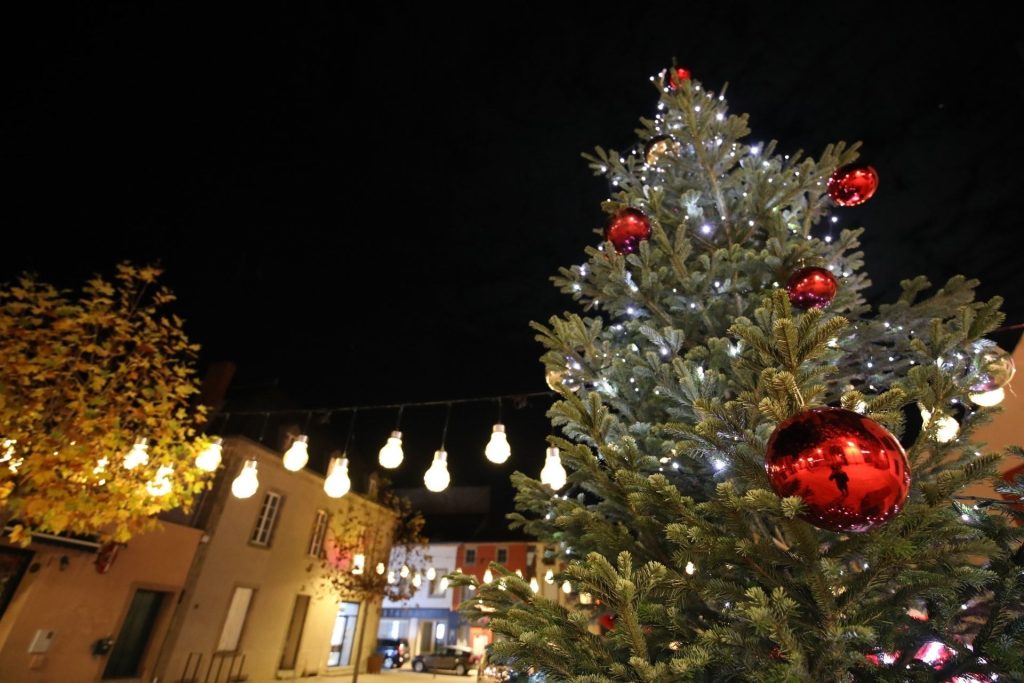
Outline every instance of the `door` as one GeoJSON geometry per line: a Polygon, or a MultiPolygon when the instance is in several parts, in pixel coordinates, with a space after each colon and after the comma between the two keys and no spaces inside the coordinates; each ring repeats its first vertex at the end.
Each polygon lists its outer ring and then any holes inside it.
{"type": "Polygon", "coordinates": [[[103,675],[104,679],[140,677],[144,658],[149,648],[153,632],[162,607],[169,593],[140,589],[135,592],[129,609],[108,659],[103,675]]]}

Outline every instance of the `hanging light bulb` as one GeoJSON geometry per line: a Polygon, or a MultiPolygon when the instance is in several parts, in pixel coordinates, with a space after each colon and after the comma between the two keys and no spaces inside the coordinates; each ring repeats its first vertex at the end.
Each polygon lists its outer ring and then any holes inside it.
{"type": "Polygon", "coordinates": [[[382,575],[386,572],[386,567],[384,563],[383,562],[379,562],[376,566],[376,572],[378,575],[382,575]]]}
{"type": "Polygon", "coordinates": [[[427,580],[431,581],[435,580],[437,573],[435,567],[429,567],[426,573],[427,580]]]}
{"type": "Polygon", "coordinates": [[[572,592],[572,587],[569,581],[565,580],[562,585],[561,589],[563,593],[568,594],[572,592]]]}
{"type": "Polygon", "coordinates": [[[447,591],[449,585],[449,581],[447,577],[442,577],[440,581],[439,586],[441,591],[447,591]]]}
{"type": "Polygon", "coordinates": [[[216,471],[222,460],[222,439],[216,437],[207,447],[196,456],[195,464],[199,469],[210,472],[216,471]]]}
{"type": "Polygon", "coordinates": [[[360,575],[364,573],[366,560],[366,555],[362,553],[358,553],[353,556],[353,562],[352,575],[360,575]]]}
{"type": "Polygon", "coordinates": [[[505,431],[505,425],[498,423],[493,425],[491,437],[485,448],[485,455],[488,460],[496,464],[501,464],[507,461],[510,456],[511,452],[505,431]]]}
{"type": "Polygon", "coordinates": [[[148,463],[149,457],[147,452],[148,446],[148,439],[144,438],[138,438],[129,452],[124,456],[123,465],[126,470],[132,470],[137,467],[142,466],[148,463]]]}
{"type": "Polygon", "coordinates": [[[382,467],[389,469],[397,468],[402,462],[404,458],[404,453],[402,447],[402,431],[392,431],[385,444],[379,451],[379,462],[382,467]]]}
{"type": "MultiPolygon", "coordinates": [[[[948,443],[952,441],[957,437],[959,430],[959,424],[955,419],[950,416],[941,414],[936,419],[936,440],[940,443],[948,443]]],[[[931,412],[922,406],[920,407],[923,423],[922,428],[927,429],[933,417],[931,412]]]]}
{"type": "Polygon", "coordinates": [[[388,575],[387,580],[389,584],[393,584],[397,582],[397,577],[394,571],[393,570],[388,572],[388,575]]]}
{"type": "Polygon", "coordinates": [[[308,436],[301,434],[295,438],[283,457],[283,466],[290,471],[298,471],[304,468],[308,460],[308,436]]]}
{"type": "Polygon", "coordinates": [[[250,459],[245,462],[241,471],[233,481],[231,487],[232,494],[236,497],[243,499],[248,498],[255,494],[258,488],[257,463],[256,459],[250,459]]]}
{"type": "Polygon", "coordinates": [[[433,492],[439,492],[445,490],[448,486],[450,482],[450,475],[447,468],[447,453],[444,449],[435,451],[433,462],[427,471],[424,476],[424,482],[427,489],[433,492]]]}
{"type": "Polygon", "coordinates": [[[547,448],[545,464],[540,475],[540,481],[550,487],[555,491],[559,490],[565,485],[567,476],[566,472],[561,463],[558,447],[552,446],[547,448]]]}
{"type": "Polygon", "coordinates": [[[993,407],[1001,403],[1005,397],[1005,390],[1001,387],[986,392],[969,394],[970,400],[977,405],[984,407],[993,407]]]}
{"type": "Polygon", "coordinates": [[[161,497],[171,492],[172,488],[172,483],[168,477],[173,473],[173,468],[169,466],[161,466],[158,471],[153,480],[146,484],[147,493],[155,497],[161,497]]]}
{"type": "Polygon", "coordinates": [[[485,584],[490,584],[493,580],[493,575],[489,567],[485,572],[482,579],[485,584]]]}
{"type": "Polygon", "coordinates": [[[539,583],[536,577],[531,577],[530,582],[530,588],[533,593],[539,593],[540,589],[539,583]]]}
{"type": "Polygon", "coordinates": [[[412,585],[417,589],[421,587],[422,583],[422,579],[420,573],[415,573],[412,578],[412,585]]]}
{"type": "Polygon", "coordinates": [[[522,579],[524,577],[523,573],[521,569],[517,569],[516,568],[515,573],[518,577],[522,579]]]}
{"type": "Polygon", "coordinates": [[[403,578],[408,578],[411,572],[410,573],[410,569],[407,565],[403,565],[400,570],[400,576],[403,578]]]}
{"type": "Polygon", "coordinates": [[[553,570],[549,569],[546,573],[544,577],[545,582],[549,584],[554,584],[554,574],[553,570]]]}
{"type": "Polygon", "coordinates": [[[332,498],[339,498],[347,494],[351,488],[351,482],[348,471],[348,462],[347,458],[342,457],[340,458],[332,458],[330,462],[328,473],[323,485],[324,490],[327,495],[332,498]]]}

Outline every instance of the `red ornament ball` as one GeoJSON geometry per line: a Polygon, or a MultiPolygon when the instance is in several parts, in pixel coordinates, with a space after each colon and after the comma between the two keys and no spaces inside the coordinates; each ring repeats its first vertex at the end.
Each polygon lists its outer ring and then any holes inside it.
{"type": "Polygon", "coordinates": [[[642,212],[636,209],[628,208],[619,212],[612,217],[606,229],[605,236],[607,240],[613,244],[617,252],[621,254],[634,253],[638,248],[640,242],[649,238],[651,232],[650,221],[642,212]]]}
{"type": "Polygon", "coordinates": [[[807,267],[798,270],[791,275],[786,286],[790,302],[794,306],[802,309],[823,308],[831,303],[837,293],[838,283],[834,275],[828,269],[817,267],[807,267]]]}
{"type": "Polygon", "coordinates": [[[674,90],[683,82],[691,79],[691,73],[687,68],[677,66],[673,68],[662,71],[662,78],[666,89],[670,90],[674,90]]]}
{"type": "Polygon", "coordinates": [[[616,619],[615,615],[608,613],[603,613],[597,618],[598,624],[607,630],[613,630],[615,626],[615,621],[616,619]]]}
{"type": "Polygon", "coordinates": [[[873,196],[878,188],[879,178],[874,168],[868,165],[852,164],[838,168],[828,180],[827,189],[829,196],[835,204],[844,207],[850,207],[862,204],[873,196]]]}
{"type": "Polygon", "coordinates": [[[910,474],[904,450],[895,437],[880,424],[858,413],[844,409],[824,407],[805,410],[779,424],[769,439],[764,466],[773,488],[780,497],[801,496],[807,511],[801,517],[817,527],[839,532],[863,532],[882,525],[900,511],[909,493],[910,474]]]}

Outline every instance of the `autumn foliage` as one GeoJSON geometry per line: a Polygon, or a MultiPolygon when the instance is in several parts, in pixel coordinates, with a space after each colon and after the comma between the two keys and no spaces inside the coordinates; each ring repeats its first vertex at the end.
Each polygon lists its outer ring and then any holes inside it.
{"type": "Polygon", "coordinates": [[[29,543],[33,531],[95,535],[119,541],[155,524],[154,514],[187,505],[206,485],[204,474],[193,465],[195,453],[206,444],[197,434],[203,409],[193,403],[198,389],[193,363],[199,346],[190,344],[180,318],[162,311],[175,297],[158,283],[159,269],[121,264],[112,282],[97,276],[87,282],[76,296],[27,275],[0,287],[0,521],[12,526],[11,541],[29,543]],[[148,438],[147,461],[126,468],[125,457],[139,437],[148,438]]]}

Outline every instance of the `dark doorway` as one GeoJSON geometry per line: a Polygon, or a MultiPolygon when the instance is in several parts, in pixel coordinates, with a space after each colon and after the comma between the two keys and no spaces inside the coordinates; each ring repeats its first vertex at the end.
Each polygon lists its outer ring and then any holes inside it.
{"type": "Polygon", "coordinates": [[[20,549],[0,547],[0,616],[2,616],[25,572],[33,555],[33,552],[20,549]]]}
{"type": "Polygon", "coordinates": [[[304,624],[311,596],[305,595],[297,595],[287,633],[283,652],[279,668],[283,670],[291,670],[295,668],[297,656],[299,651],[304,624]]]}
{"type": "Polygon", "coordinates": [[[152,632],[167,594],[163,592],[139,589],[135,594],[128,612],[109,657],[103,676],[104,679],[136,677],[141,674],[141,666],[152,636],[152,632]]]}

